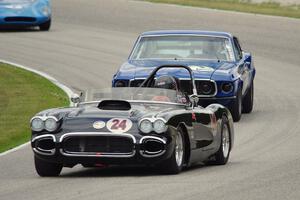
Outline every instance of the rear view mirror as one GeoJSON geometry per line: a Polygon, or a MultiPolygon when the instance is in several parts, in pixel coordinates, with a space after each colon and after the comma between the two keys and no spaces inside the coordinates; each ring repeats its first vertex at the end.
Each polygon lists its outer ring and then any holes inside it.
{"type": "Polygon", "coordinates": [[[194,95],[190,95],[189,98],[189,99],[191,103],[193,108],[196,107],[197,107],[199,101],[199,97],[197,95],[193,94],[194,95]]]}
{"type": "Polygon", "coordinates": [[[74,106],[76,107],[81,101],[82,92],[80,95],[79,95],[75,93],[73,93],[70,99],[74,106]]]}

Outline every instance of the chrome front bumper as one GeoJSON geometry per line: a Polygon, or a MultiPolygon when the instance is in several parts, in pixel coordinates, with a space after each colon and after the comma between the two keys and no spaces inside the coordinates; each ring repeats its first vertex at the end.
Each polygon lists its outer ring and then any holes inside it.
{"type": "Polygon", "coordinates": [[[166,139],[154,136],[143,136],[137,139],[136,137],[131,134],[125,133],[118,133],[96,132],[73,132],[64,134],[58,138],[52,134],[48,134],[37,136],[32,139],[32,148],[35,153],[46,156],[53,156],[58,153],[64,156],[69,157],[93,157],[100,158],[98,157],[115,158],[130,158],[135,156],[138,151],[140,155],[147,158],[152,157],[157,157],[163,155],[166,151],[166,146],[167,142],[166,139]],[[132,143],[132,151],[127,153],[121,152],[118,153],[114,152],[89,152],[85,151],[79,152],[66,151],[63,146],[64,143],[67,139],[77,137],[119,137],[129,139],[132,143]],[[50,144],[43,147],[41,141],[45,141],[50,144]]]}

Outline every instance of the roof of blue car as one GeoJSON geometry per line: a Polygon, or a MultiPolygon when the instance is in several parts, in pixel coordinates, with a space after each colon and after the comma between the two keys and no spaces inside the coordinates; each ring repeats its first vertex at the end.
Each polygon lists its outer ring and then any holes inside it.
{"type": "Polygon", "coordinates": [[[195,30],[160,30],[158,31],[150,31],[142,33],[141,36],[159,35],[170,35],[175,34],[173,35],[182,34],[190,34],[201,35],[216,36],[227,37],[231,37],[233,36],[229,33],[225,32],[209,31],[195,30]]]}

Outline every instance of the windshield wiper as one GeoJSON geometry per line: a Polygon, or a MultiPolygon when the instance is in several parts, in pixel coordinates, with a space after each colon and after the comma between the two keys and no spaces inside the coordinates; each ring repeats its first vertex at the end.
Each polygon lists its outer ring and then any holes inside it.
{"type": "Polygon", "coordinates": [[[215,54],[214,54],[217,59],[218,64],[220,61],[220,59],[218,55],[217,54],[216,52],[215,54]]]}

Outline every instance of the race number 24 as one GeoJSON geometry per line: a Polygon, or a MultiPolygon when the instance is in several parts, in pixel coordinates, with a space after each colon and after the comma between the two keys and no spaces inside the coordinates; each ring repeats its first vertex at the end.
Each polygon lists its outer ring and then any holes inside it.
{"type": "Polygon", "coordinates": [[[125,130],[127,125],[127,120],[123,120],[115,119],[112,121],[112,124],[111,129],[114,130],[118,130],[120,129],[125,130]]]}
{"type": "Polygon", "coordinates": [[[107,123],[107,129],[112,132],[115,132],[124,133],[130,130],[132,126],[132,121],[130,119],[122,118],[112,118],[114,119],[110,119],[107,123]]]}

